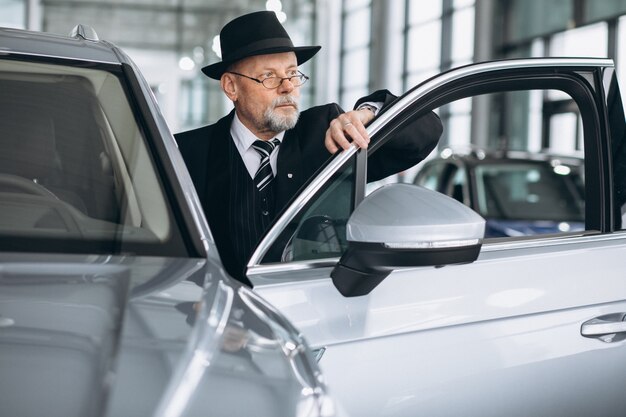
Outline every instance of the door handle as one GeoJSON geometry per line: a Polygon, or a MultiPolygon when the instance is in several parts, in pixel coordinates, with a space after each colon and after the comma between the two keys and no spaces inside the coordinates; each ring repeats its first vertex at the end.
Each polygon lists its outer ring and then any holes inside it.
{"type": "Polygon", "coordinates": [[[626,321],[623,320],[626,316],[626,313],[616,313],[598,317],[585,322],[581,326],[581,336],[592,338],[597,338],[605,342],[614,342],[626,339],[626,321]]]}

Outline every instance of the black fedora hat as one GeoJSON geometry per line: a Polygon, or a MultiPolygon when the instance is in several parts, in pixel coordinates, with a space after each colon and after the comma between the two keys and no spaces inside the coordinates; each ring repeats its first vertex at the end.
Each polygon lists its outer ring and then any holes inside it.
{"type": "Polygon", "coordinates": [[[202,72],[211,78],[218,80],[231,64],[244,58],[252,56],[286,52],[295,52],[298,64],[302,64],[311,58],[320,50],[321,46],[311,46],[295,47],[286,31],[279,21],[274,12],[270,11],[260,11],[241,16],[226,24],[220,32],[220,40],[222,56],[222,61],[202,68],[202,72]]]}

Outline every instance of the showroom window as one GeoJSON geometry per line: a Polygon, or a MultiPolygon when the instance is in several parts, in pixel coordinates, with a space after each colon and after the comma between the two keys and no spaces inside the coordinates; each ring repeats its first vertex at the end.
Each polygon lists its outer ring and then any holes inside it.
{"type": "MultiPolygon", "coordinates": [[[[475,9],[474,0],[442,0],[427,2],[407,0],[406,31],[405,74],[404,78],[405,90],[442,71],[473,62],[474,48],[474,19],[475,9]]],[[[467,100],[440,108],[439,115],[444,125],[444,133],[440,141],[441,145],[463,145],[470,142],[471,120],[471,102],[467,100]]]]}
{"type": "Polygon", "coordinates": [[[371,0],[343,0],[342,5],[342,30],[341,53],[340,85],[339,100],[344,109],[351,109],[356,101],[369,93],[369,66],[371,39],[371,0]]]}
{"type": "Polygon", "coordinates": [[[3,13],[0,13],[0,27],[9,27],[22,29],[26,27],[26,0],[0,0],[0,9],[3,13]]]}
{"type": "Polygon", "coordinates": [[[405,51],[405,71],[404,78],[405,90],[438,73],[441,64],[442,8],[442,0],[436,0],[429,2],[411,0],[407,1],[405,51]]]}
{"type": "Polygon", "coordinates": [[[225,105],[226,99],[218,83],[203,76],[183,81],[181,85],[181,105],[179,109],[181,125],[181,130],[192,129],[210,123],[214,123],[228,110],[225,105]]]}

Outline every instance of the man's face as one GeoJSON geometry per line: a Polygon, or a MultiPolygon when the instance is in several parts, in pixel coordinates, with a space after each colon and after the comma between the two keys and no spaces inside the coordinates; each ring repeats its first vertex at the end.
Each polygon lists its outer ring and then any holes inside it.
{"type": "MultiPolygon", "coordinates": [[[[226,93],[235,104],[238,116],[244,124],[259,137],[263,139],[270,138],[277,133],[294,127],[298,119],[299,113],[298,104],[299,94],[299,88],[292,85],[290,81],[284,80],[278,88],[269,89],[254,81],[234,74],[227,73],[223,76],[222,85],[226,93]],[[226,83],[223,78],[227,77],[226,83]]],[[[297,59],[293,52],[255,56],[247,58],[235,64],[230,70],[262,81],[267,78],[272,77],[284,78],[298,75],[297,68],[297,59]]]]}

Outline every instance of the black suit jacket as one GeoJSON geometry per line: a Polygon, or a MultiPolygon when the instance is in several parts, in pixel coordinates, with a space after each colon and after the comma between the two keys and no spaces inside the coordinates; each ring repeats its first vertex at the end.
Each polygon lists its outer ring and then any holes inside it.
{"type": "MultiPolygon", "coordinates": [[[[236,278],[248,283],[243,273],[244,265],[236,265],[230,240],[228,216],[230,211],[228,200],[230,185],[228,147],[231,140],[230,129],[235,110],[212,125],[177,134],[175,137],[196,189],[226,270],[236,278]]],[[[276,214],[280,212],[298,190],[321,166],[331,156],[324,145],[325,134],[330,122],[343,111],[336,103],[311,108],[302,112],[295,127],[287,131],[279,148],[276,176],[274,180],[276,214]]],[[[435,147],[442,131],[442,125],[437,116],[431,112],[405,127],[368,160],[368,181],[380,179],[411,167],[427,156],[435,147]]],[[[357,105],[364,101],[383,102],[385,106],[397,98],[387,91],[382,90],[360,100],[357,105]]]]}

